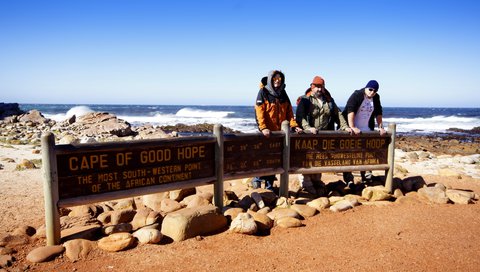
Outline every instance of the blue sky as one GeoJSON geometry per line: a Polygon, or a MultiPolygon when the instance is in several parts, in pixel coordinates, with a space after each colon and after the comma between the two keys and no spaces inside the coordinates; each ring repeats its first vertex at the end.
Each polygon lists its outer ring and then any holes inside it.
{"type": "Polygon", "coordinates": [[[202,1],[88,0],[40,1],[0,0],[0,102],[39,103],[103,104],[254,105],[260,79],[272,69],[281,69],[285,74],[288,94],[292,100],[303,93],[315,75],[322,76],[337,103],[342,108],[353,90],[364,87],[371,78],[379,81],[383,106],[479,107],[480,102],[480,1],[301,1],[256,1],[252,0],[234,1],[202,1]]]}

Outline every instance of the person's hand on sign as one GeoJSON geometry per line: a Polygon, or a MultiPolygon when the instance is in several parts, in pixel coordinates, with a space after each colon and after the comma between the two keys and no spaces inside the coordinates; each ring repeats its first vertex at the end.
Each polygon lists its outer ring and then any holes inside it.
{"type": "Polygon", "coordinates": [[[271,133],[269,129],[263,129],[262,132],[264,136],[269,137],[271,133]]]}

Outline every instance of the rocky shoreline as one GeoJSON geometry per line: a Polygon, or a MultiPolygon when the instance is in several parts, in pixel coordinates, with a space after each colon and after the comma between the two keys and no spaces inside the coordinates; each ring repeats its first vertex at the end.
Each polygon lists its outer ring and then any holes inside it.
{"type": "MultiPolygon", "coordinates": [[[[111,251],[119,255],[118,260],[142,252],[142,248],[148,246],[166,247],[181,241],[192,240],[199,242],[212,234],[223,234],[253,236],[263,239],[283,230],[306,227],[319,218],[319,222],[340,219],[331,215],[341,213],[354,217],[348,211],[369,212],[365,208],[374,207],[380,212],[386,207],[393,209],[423,207],[475,206],[473,213],[478,214],[477,204],[480,190],[480,156],[478,139],[467,141],[456,138],[417,136],[398,136],[396,141],[394,190],[392,194],[382,186],[383,178],[375,178],[371,184],[363,184],[357,175],[355,185],[348,188],[337,173],[324,173],[322,179],[326,186],[317,189],[315,194],[300,188],[300,175],[290,175],[289,198],[281,197],[266,189],[252,189],[249,178],[225,181],[224,186],[223,211],[216,208],[213,202],[213,186],[208,185],[61,209],[61,228],[62,244],[57,246],[45,246],[45,228],[42,211],[42,180],[38,163],[40,138],[43,133],[52,131],[58,144],[132,140],[171,137],[180,137],[179,132],[191,130],[197,132],[210,132],[208,123],[194,129],[182,125],[167,129],[150,126],[135,127],[109,113],[93,113],[59,123],[44,118],[40,112],[34,110],[29,112],[11,116],[0,121],[0,160],[0,188],[2,192],[2,203],[8,204],[0,210],[0,218],[3,223],[0,230],[0,270],[13,268],[20,271],[39,270],[71,269],[73,263],[82,270],[92,271],[90,266],[99,263],[108,263],[112,259],[111,251]],[[434,175],[434,182],[426,180],[429,175],[434,175]]],[[[375,176],[383,176],[382,171],[374,171],[375,176]]],[[[417,220],[412,227],[406,227],[407,231],[416,228],[417,220]]],[[[365,223],[360,221],[352,225],[358,226],[365,223]]],[[[302,237],[308,244],[309,236],[302,237]]],[[[347,233],[359,230],[355,227],[347,233]]],[[[232,237],[227,236],[227,245],[232,237]]],[[[466,213],[473,209],[465,208],[466,213]]],[[[379,235],[376,231],[371,237],[379,235]]]]}

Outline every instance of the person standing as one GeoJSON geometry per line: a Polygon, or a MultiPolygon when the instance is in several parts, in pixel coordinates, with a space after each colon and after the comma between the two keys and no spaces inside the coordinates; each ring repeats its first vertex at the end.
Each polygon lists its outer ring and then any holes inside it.
{"type": "MultiPolygon", "coordinates": [[[[295,120],[291,103],[285,89],[285,76],[280,70],[274,70],[269,72],[267,79],[266,85],[259,90],[256,101],[255,108],[255,117],[258,128],[265,137],[269,137],[272,131],[280,131],[282,122],[286,120],[289,121],[290,126],[294,131],[298,132],[302,131],[295,120]]],[[[252,188],[261,188],[261,182],[265,180],[265,188],[273,191],[273,183],[275,179],[275,175],[256,177],[252,180],[252,188]]]]}
{"type": "MultiPolygon", "coordinates": [[[[340,129],[352,133],[352,131],[348,125],[341,112],[335,102],[330,93],[325,87],[325,82],[323,78],[319,76],[315,76],[313,79],[309,89],[307,89],[305,96],[302,96],[297,106],[296,115],[297,121],[305,131],[315,134],[322,130],[335,130],[335,124],[337,124],[340,129]]],[[[322,173],[316,174],[304,174],[301,183],[302,187],[308,192],[317,196],[320,188],[324,185],[321,179],[322,173]]]]}
{"type": "MultiPolygon", "coordinates": [[[[380,135],[385,135],[386,133],[383,126],[383,118],[382,120],[383,111],[380,100],[380,95],[378,94],[379,84],[376,80],[370,80],[363,89],[354,91],[348,100],[344,109],[343,114],[354,134],[359,134],[363,131],[374,131],[375,127],[375,119],[379,129],[380,135]]],[[[372,182],[372,175],[371,171],[367,172],[361,170],[362,182],[372,182]]],[[[344,173],[344,179],[349,186],[353,185],[353,175],[350,173],[344,173]]]]}

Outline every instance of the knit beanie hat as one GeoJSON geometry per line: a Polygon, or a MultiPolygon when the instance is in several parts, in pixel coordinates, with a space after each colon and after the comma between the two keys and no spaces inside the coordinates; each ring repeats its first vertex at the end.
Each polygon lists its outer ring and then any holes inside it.
{"type": "Polygon", "coordinates": [[[325,84],[324,80],[323,78],[319,76],[315,76],[312,81],[312,84],[323,84],[321,85],[325,84]]]}
{"type": "Polygon", "coordinates": [[[379,85],[377,81],[375,80],[370,80],[367,84],[365,88],[372,88],[378,91],[379,89],[379,85]]]}

